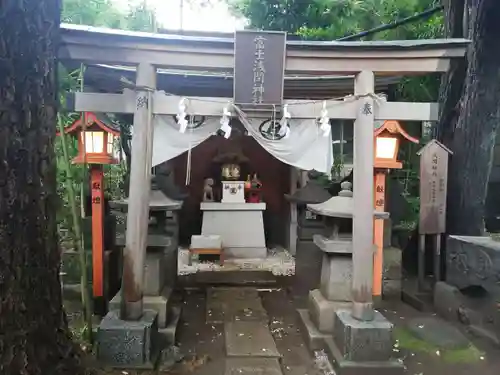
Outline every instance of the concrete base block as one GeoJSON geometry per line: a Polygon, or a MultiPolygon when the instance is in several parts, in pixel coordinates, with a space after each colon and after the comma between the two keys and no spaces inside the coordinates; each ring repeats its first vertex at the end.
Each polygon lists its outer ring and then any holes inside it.
{"type": "Polygon", "coordinates": [[[119,311],[113,310],[108,313],[102,320],[98,329],[97,340],[97,357],[99,361],[108,366],[115,368],[123,368],[154,369],[159,357],[158,329],[157,320],[158,315],[155,311],[149,310],[145,310],[140,320],[136,321],[124,321],[119,318],[119,311]]]}
{"type": "Polygon", "coordinates": [[[350,309],[352,304],[351,302],[346,302],[330,301],[325,298],[318,289],[310,291],[309,296],[309,308],[310,318],[320,332],[332,334],[334,328],[335,316],[335,312],[339,309],[350,309]]]}
{"type": "Polygon", "coordinates": [[[393,325],[380,313],[376,310],[374,320],[370,321],[360,321],[352,317],[351,311],[343,309],[336,312],[334,335],[334,341],[341,355],[341,359],[349,361],[359,362],[376,361],[386,361],[391,358],[393,346],[392,335],[393,325]]]}
{"type": "Polygon", "coordinates": [[[311,351],[316,350],[320,350],[325,348],[325,340],[329,335],[322,333],[317,329],[312,321],[311,321],[309,313],[307,309],[298,309],[300,328],[307,346],[311,351]]]}
{"type": "Polygon", "coordinates": [[[263,259],[267,258],[267,247],[225,247],[224,250],[224,254],[225,258],[252,258],[263,259]]]}
{"type": "MultiPolygon", "coordinates": [[[[169,301],[172,291],[169,287],[165,287],[160,295],[154,296],[143,296],[143,307],[144,309],[156,311],[158,314],[158,328],[165,328],[167,324],[169,307],[169,301]]],[[[121,302],[121,292],[118,292],[109,303],[109,309],[119,311],[121,302]]]]}
{"type": "Polygon", "coordinates": [[[177,329],[180,319],[181,313],[181,309],[177,307],[172,307],[169,313],[168,318],[168,322],[165,328],[158,328],[159,336],[161,341],[162,347],[175,345],[176,341],[176,335],[177,329]]]}
{"type": "Polygon", "coordinates": [[[192,235],[191,240],[191,249],[222,249],[222,237],[219,235],[192,235]]]}
{"type": "Polygon", "coordinates": [[[326,350],[330,360],[334,363],[335,374],[340,375],[403,375],[405,372],[404,363],[395,359],[390,359],[383,361],[370,361],[364,362],[347,360],[343,358],[343,356],[335,343],[332,337],[325,338],[326,350]]]}

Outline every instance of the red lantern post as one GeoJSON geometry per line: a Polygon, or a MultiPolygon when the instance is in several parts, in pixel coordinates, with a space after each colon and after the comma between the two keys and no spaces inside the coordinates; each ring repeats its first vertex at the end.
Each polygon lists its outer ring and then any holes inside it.
{"type": "MultiPolygon", "coordinates": [[[[415,143],[419,143],[418,139],[410,136],[400,125],[398,121],[385,121],[374,133],[375,150],[374,167],[374,198],[375,210],[385,212],[386,175],[389,169],[402,169],[402,163],[397,160],[400,145],[402,140],[406,140],[415,143]]],[[[383,266],[384,220],[374,220],[374,240],[376,247],[376,251],[374,259],[373,286],[373,296],[376,298],[382,296],[383,266]]]]}
{"type": "Polygon", "coordinates": [[[78,140],[78,155],[71,161],[75,164],[81,164],[88,163],[90,167],[91,195],[92,203],[92,259],[93,281],[93,298],[104,298],[104,201],[104,174],[103,165],[108,164],[114,164],[118,162],[113,153],[114,142],[119,133],[119,129],[109,118],[89,112],[85,112],[82,117],[78,119],[65,130],[65,134],[71,134],[76,136],[78,140]]]}

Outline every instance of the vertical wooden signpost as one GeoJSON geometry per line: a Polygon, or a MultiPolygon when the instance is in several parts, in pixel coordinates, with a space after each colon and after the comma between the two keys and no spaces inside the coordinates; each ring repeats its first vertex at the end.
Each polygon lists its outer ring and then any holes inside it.
{"type": "Polygon", "coordinates": [[[427,234],[433,236],[434,258],[434,277],[436,282],[441,280],[441,234],[446,231],[446,205],[447,191],[448,159],[452,152],[442,144],[436,140],[431,140],[417,153],[420,157],[420,207],[419,230],[418,274],[418,285],[420,290],[425,289],[425,243],[427,234]]]}

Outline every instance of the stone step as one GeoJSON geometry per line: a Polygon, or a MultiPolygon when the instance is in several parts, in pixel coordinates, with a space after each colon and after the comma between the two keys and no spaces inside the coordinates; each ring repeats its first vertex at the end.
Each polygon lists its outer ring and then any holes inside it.
{"type": "Polygon", "coordinates": [[[226,352],[228,357],[268,357],[277,358],[281,357],[269,329],[268,325],[262,322],[246,321],[238,321],[234,322],[225,322],[225,338],[226,352]]]}
{"type": "Polygon", "coordinates": [[[278,360],[274,358],[226,358],[225,369],[224,375],[282,375],[282,373],[278,360]]]}
{"type": "Polygon", "coordinates": [[[325,338],[326,350],[327,354],[332,362],[335,370],[336,375],[400,375],[404,374],[404,364],[398,360],[380,361],[355,362],[344,359],[339,349],[331,336],[325,338]]]}
{"type": "Polygon", "coordinates": [[[162,341],[162,347],[167,346],[175,345],[176,341],[176,335],[181,315],[181,307],[172,307],[168,313],[168,320],[165,328],[158,328],[158,332],[162,341]]]}
{"type": "Polygon", "coordinates": [[[236,271],[210,272],[200,272],[192,274],[178,276],[178,282],[181,287],[205,285],[222,285],[243,286],[247,285],[258,286],[274,286],[280,284],[280,279],[268,271],[246,271],[238,270],[236,271]]]}
{"type": "Polygon", "coordinates": [[[300,331],[302,332],[304,340],[309,350],[311,351],[325,349],[325,340],[329,335],[320,332],[316,327],[312,321],[308,309],[297,309],[299,316],[300,331]]]}
{"type": "Polygon", "coordinates": [[[206,319],[207,323],[221,323],[231,321],[255,321],[268,322],[268,315],[262,304],[261,299],[256,288],[241,288],[211,288],[207,289],[207,306],[206,319]]]}

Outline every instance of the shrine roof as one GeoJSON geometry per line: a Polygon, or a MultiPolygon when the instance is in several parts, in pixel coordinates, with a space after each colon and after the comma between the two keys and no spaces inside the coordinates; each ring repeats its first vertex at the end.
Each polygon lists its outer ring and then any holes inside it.
{"type": "MultiPolygon", "coordinates": [[[[186,35],[186,33],[175,33],[171,31],[161,33],[139,32],[81,25],[68,24],[62,23],[61,28],[63,33],[68,35],[85,33],[92,34],[103,37],[118,37],[137,41],[146,40],[149,42],[155,42],[163,44],[179,44],[195,46],[202,44],[206,46],[223,48],[232,47],[234,44],[234,38],[231,34],[219,33],[226,36],[212,36],[208,32],[205,36],[201,33],[196,33],[199,35],[186,35]]],[[[405,40],[379,41],[316,41],[294,40],[297,37],[291,37],[287,38],[287,47],[293,49],[327,49],[331,50],[338,49],[375,49],[379,50],[412,48],[441,49],[444,47],[464,47],[470,42],[466,39],[427,39],[405,40]]]]}
{"type": "MultiPolygon", "coordinates": [[[[61,42],[58,54],[59,59],[65,63],[72,62],[91,64],[126,65],[151,64],[159,68],[177,69],[192,72],[232,72],[235,64],[234,52],[235,48],[234,35],[216,36],[209,34],[190,35],[174,34],[158,34],[118,30],[76,25],[62,24],[61,29],[61,42]]],[[[306,41],[289,39],[286,43],[285,74],[298,76],[353,75],[365,70],[373,72],[377,75],[394,76],[424,74],[448,71],[451,59],[464,57],[468,41],[464,39],[448,39],[362,42],[340,41],[306,41]]]]}

